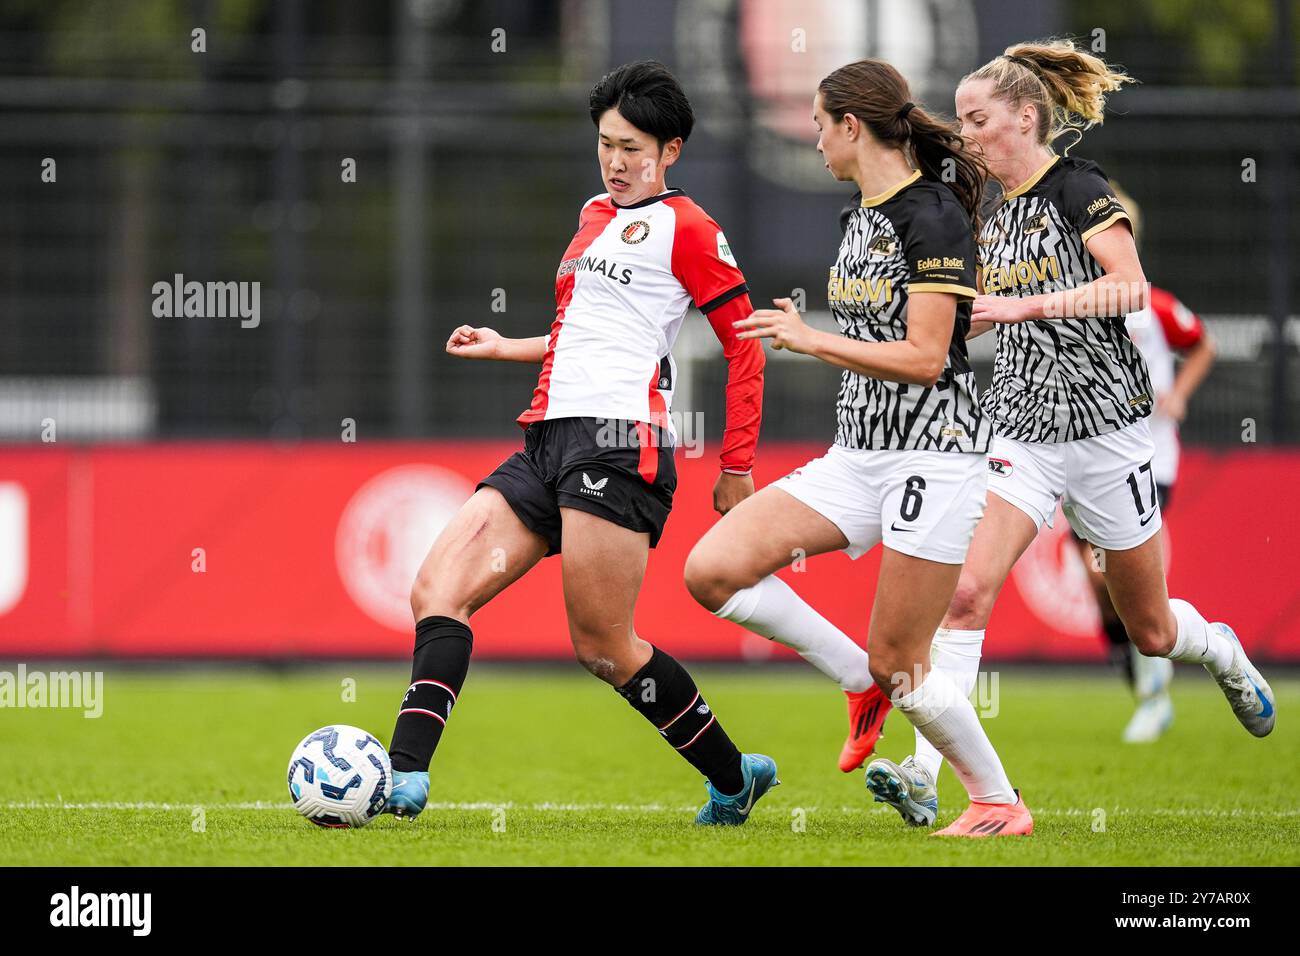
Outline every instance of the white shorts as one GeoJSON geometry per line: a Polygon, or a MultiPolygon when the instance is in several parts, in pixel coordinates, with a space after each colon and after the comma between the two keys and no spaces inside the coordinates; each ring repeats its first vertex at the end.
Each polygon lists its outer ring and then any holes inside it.
{"type": "Polygon", "coordinates": [[[979,453],[891,450],[856,450],[833,444],[827,453],[772,483],[835,523],[850,543],[843,550],[854,560],[883,541],[891,550],[945,564],[963,564],[976,525],[984,512],[987,481],[986,455],[979,453]]]}
{"type": "Polygon", "coordinates": [[[1144,543],[1163,526],[1151,464],[1155,449],[1146,418],[1129,426],[1099,436],[1056,443],[1028,443],[995,436],[989,456],[989,491],[1025,512],[1039,528],[1046,522],[1050,528],[1058,499],[1074,531],[1094,545],[1109,550],[1127,550],[1144,543]]]}

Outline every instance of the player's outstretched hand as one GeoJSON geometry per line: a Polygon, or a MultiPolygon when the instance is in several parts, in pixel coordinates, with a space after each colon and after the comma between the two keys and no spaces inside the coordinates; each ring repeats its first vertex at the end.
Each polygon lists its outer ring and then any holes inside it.
{"type": "Polygon", "coordinates": [[[486,327],[475,328],[467,325],[462,325],[453,331],[446,345],[446,352],[457,357],[473,359],[492,359],[497,357],[501,336],[496,331],[486,327]]]}
{"type": "Polygon", "coordinates": [[[781,298],[772,300],[778,309],[758,310],[747,318],[733,323],[740,339],[761,338],[772,338],[772,349],[784,349],[795,352],[808,353],[815,331],[805,324],[790,298],[781,298]]]}

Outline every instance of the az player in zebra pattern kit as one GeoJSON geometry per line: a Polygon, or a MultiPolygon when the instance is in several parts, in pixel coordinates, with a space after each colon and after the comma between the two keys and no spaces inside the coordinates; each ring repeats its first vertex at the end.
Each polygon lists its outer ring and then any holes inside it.
{"type": "MultiPolygon", "coordinates": [[[[1253,736],[1267,736],[1276,721],[1273,694],[1226,623],[1209,623],[1188,601],[1168,598],[1164,573],[1160,512],[1151,465],[1154,450],[1149,425],[1153,394],[1145,362],[1125,330],[1124,315],[1143,306],[1147,287],[1126,212],[1096,164],[1055,154],[1049,144],[1062,133],[1082,130],[1102,121],[1105,95],[1131,79],[1066,40],[1015,45],[962,80],[955,97],[962,134],[977,147],[991,173],[1004,187],[1003,201],[982,229],[982,293],[973,304],[973,335],[998,327],[994,380],[984,399],[996,432],[990,456],[989,498],[950,608],[934,641],[934,664],[968,692],[974,687],[984,632],[994,601],[1013,565],[1063,500],[1072,526],[1103,553],[1106,587],[1131,640],[1144,655],[1203,664],[1219,684],[1239,721],[1253,736]]],[[[919,734],[915,756],[890,767],[891,784],[932,798],[941,755],[919,734]]]]}
{"type": "MultiPolygon", "coordinates": [[[[828,296],[842,336],[808,328],[787,298],[737,324],[743,338],[771,338],[773,347],[808,354],[845,370],[837,404],[835,441],[828,452],[738,504],[703,537],[688,558],[684,577],[693,596],[714,614],[795,649],[849,693],[851,721],[861,712],[864,731],[850,734],[840,768],[853,770],[870,752],[890,702],[951,762],[971,798],[971,807],[941,834],[967,836],[1030,834],[1033,819],[1009,781],[971,703],[944,674],[929,667],[931,640],[949,603],[985,499],[990,424],[979,406],[965,344],[974,285],[976,245],[972,218],[978,209],[984,174],[954,131],[912,104],[903,76],[882,60],[863,60],[838,69],[820,82],[812,111],[827,169],[839,180],[855,180],[866,198],[849,214],[838,258],[830,273],[828,296]],[[809,556],[841,549],[855,559],[884,542],[866,653],[774,575],[801,551],[809,556]]],[[[934,806],[908,805],[918,822],[934,823],[934,806]]]]}

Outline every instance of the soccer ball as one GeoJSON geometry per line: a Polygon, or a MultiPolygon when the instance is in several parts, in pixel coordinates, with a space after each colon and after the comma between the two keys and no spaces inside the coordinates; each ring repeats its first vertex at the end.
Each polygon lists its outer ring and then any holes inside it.
{"type": "Polygon", "coordinates": [[[295,809],[313,823],[321,827],[350,828],[364,827],[382,812],[392,792],[392,773],[389,755],[377,739],[363,730],[347,725],[331,725],[318,730],[304,738],[294,751],[288,769],[288,785],[295,809]]]}

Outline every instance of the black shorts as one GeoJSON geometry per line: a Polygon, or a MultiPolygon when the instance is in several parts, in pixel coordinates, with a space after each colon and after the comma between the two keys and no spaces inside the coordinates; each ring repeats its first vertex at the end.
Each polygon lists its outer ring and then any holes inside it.
{"type": "Polygon", "coordinates": [[[521,522],[548,542],[547,557],[561,552],[561,506],[588,512],[631,530],[650,532],[650,547],[656,547],[669,514],[677,478],[670,436],[654,425],[619,420],[592,418],[558,418],[530,423],[525,430],[523,451],[514,453],[476,486],[490,486],[501,492],[521,522]]]}

